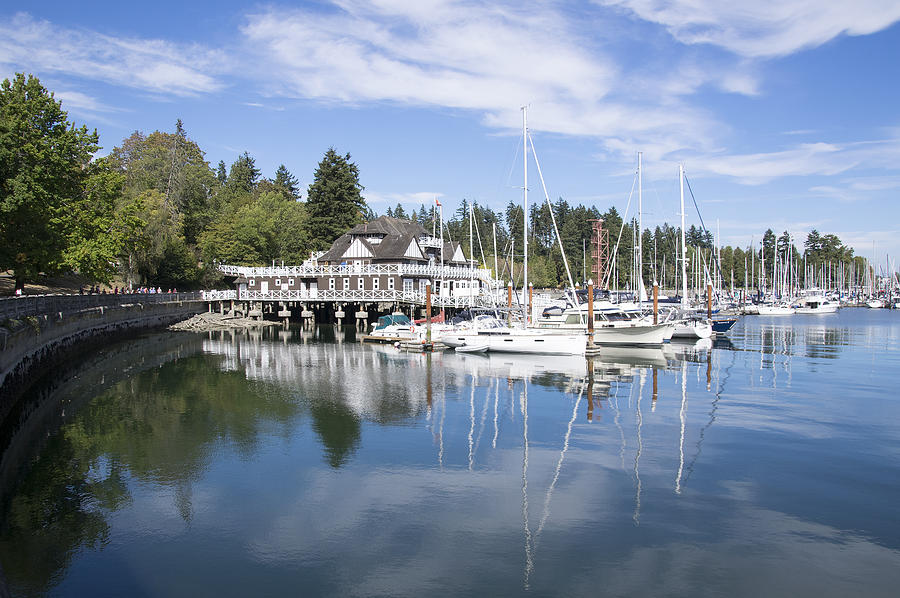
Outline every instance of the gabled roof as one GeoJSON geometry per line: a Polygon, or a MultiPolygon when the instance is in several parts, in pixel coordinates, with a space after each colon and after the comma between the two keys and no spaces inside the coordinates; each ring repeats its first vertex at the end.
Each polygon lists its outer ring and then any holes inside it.
{"type": "MultiPolygon", "coordinates": [[[[370,222],[358,225],[340,237],[332,244],[331,248],[318,258],[318,262],[331,263],[339,263],[352,259],[370,259],[381,262],[406,260],[427,261],[433,253],[421,250],[417,238],[428,236],[428,232],[419,224],[408,220],[382,216],[370,222]],[[378,240],[369,242],[375,236],[378,240]]],[[[462,264],[467,263],[460,244],[445,240],[442,252],[444,264],[462,264]]],[[[440,261],[440,256],[436,256],[436,261],[440,261]]]]}
{"type": "Polygon", "coordinates": [[[368,242],[361,238],[354,238],[342,255],[342,258],[349,259],[372,258],[374,255],[373,248],[368,242]]]}

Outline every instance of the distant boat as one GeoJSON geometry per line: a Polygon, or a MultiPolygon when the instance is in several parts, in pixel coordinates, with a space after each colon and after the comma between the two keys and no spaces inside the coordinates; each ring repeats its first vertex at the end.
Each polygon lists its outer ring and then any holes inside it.
{"type": "Polygon", "coordinates": [[[794,309],[789,304],[781,303],[777,304],[773,303],[771,304],[761,304],[757,306],[758,314],[762,316],[766,315],[773,316],[790,315],[794,314],[794,309]]]}
{"type": "Polygon", "coordinates": [[[794,309],[797,314],[817,314],[836,313],[840,305],[839,302],[833,301],[827,298],[824,291],[817,289],[807,289],[800,297],[798,306],[794,309]]]}
{"type": "Polygon", "coordinates": [[[713,319],[711,323],[713,333],[719,335],[728,332],[737,322],[739,318],[735,317],[730,318],[723,318],[713,319]]]}
{"type": "Polygon", "coordinates": [[[875,309],[879,309],[884,307],[884,302],[880,299],[873,299],[866,302],[867,307],[875,309]]]}

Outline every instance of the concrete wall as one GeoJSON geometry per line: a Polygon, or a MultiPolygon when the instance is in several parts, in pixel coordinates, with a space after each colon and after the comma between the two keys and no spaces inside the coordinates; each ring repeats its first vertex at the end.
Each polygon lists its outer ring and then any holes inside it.
{"type": "Polygon", "coordinates": [[[170,324],[206,310],[206,303],[199,300],[179,300],[151,303],[132,302],[88,308],[80,311],[25,316],[0,321],[0,427],[4,423],[22,392],[28,387],[30,382],[75,352],[87,351],[119,335],[170,324]]]}

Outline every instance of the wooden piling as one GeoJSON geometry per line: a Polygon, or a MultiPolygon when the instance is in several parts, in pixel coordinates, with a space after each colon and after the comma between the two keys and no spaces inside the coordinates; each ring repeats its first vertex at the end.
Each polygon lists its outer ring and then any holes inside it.
{"type": "Polygon", "coordinates": [[[659,287],[658,282],[654,281],[653,288],[653,321],[654,325],[658,324],[658,303],[659,287]]]}

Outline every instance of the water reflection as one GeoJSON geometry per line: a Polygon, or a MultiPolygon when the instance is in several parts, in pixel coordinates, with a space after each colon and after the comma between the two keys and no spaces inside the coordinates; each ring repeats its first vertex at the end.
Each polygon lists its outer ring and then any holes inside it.
{"type": "Polygon", "coordinates": [[[609,348],[596,358],[404,353],[392,347],[359,345],[347,331],[333,328],[191,335],[134,349],[106,365],[96,361],[59,392],[54,426],[34,428],[8,445],[16,451],[42,437],[26,471],[5,487],[0,557],[17,595],[95,594],[100,580],[121,595],[168,595],[175,588],[204,587],[213,593],[292,593],[298,587],[317,595],[421,595],[432,591],[466,594],[582,594],[604,578],[604,587],[624,594],[691,593],[701,585],[713,593],[750,594],[763,588],[745,570],[778,574],[768,555],[792,562],[793,588],[864,569],[871,575],[853,586],[871,596],[896,579],[900,527],[889,522],[898,486],[896,404],[889,401],[888,375],[874,366],[865,385],[859,380],[872,354],[890,364],[870,333],[811,322],[788,333],[761,320],[743,323],[729,342],[669,343],[660,350],[609,348]],[[163,585],[151,585],[136,561],[171,572],[163,585]],[[858,401],[828,394],[829,385],[852,382],[858,401]],[[834,562],[833,545],[850,546],[846,562],[834,562]],[[818,555],[832,564],[824,573],[808,565],[818,555]],[[822,360],[843,365],[821,378],[822,360]],[[886,566],[878,572],[864,565],[870,556],[886,566]],[[664,586],[654,580],[660,569],[671,579],[664,586]]]}

